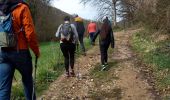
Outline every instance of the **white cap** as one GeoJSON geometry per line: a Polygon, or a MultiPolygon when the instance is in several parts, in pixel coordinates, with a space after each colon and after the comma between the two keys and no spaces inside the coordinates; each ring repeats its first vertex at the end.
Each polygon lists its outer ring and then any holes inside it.
{"type": "Polygon", "coordinates": [[[102,18],[102,21],[106,19],[107,18],[109,17],[105,16],[102,18]]]}

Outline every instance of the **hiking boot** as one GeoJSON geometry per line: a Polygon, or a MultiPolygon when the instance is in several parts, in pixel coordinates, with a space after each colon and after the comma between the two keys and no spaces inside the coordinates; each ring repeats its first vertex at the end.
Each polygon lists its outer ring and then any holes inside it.
{"type": "Polygon", "coordinates": [[[70,77],[70,76],[69,72],[67,72],[65,73],[66,77],[70,77]]]}
{"type": "Polygon", "coordinates": [[[75,74],[73,69],[70,73],[71,76],[74,77],[75,77],[75,74]]]}
{"type": "Polygon", "coordinates": [[[101,71],[104,71],[106,69],[106,65],[102,65],[102,67],[101,71]]]}
{"type": "Polygon", "coordinates": [[[106,61],[105,66],[108,66],[108,63],[106,61]]]}

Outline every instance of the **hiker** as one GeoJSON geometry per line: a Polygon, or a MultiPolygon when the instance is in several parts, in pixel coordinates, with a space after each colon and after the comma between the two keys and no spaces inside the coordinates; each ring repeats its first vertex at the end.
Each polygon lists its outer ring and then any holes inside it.
{"type": "Polygon", "coordinates": [[[99,42],[100,48],[101,58],[102,70],[104,70],[108,64],[108,52],[107,52],[110,45],[111,43],[111,47],[114,48],[114,40],[113,31],[109,20],[108,17],[105,16],[103,19],[103,22],[100,30],[99,37],[99,42]]]}
{"type": "Polygon", "coordinates": [[[58,29],[56,33],[56,37],[60,38],[60,47],[64,57],[65,68],[66,72],[66,77],[75,76],[74,69],[74,64],[75,58],[74,58],[75,56],[76,44],[78,41],[78,35],[75,25],[70,23],[70,17],[68,16],[67,15],[64,19],[64,24],[61,24],[58,28],[58,29]],[[71,67],[71,71],[69,71],[69,66],[71,67]]]}
{"type": "Polygon", "coordinates": [[[80,45],[83,55],[86,56],[85,48],[83,39],[84,37],[85,29],[83,21],[82,17],[81,19],[76,13],[74,16],[73,14],[74,20],[74,24],[76,27],[78,34],[80,45]]]}
{"type": "Polygon", "coordinates": [[[16,69],[18,70],[22,77],[22,81],[24,88],[26,100],[36,100],[36,97],[34,92],[33,91],[33,79],[32,75],[33,69],[31,54],[30,55],[29,46],[37,58],[38,57],[40,56],[39,48],[35,31],[30,11],[28,5],[21,0],[1,0],[0,3],[0,35],[1,33],[0,44],[0,100],[10,100],[11,88],[15,70],[16,69]],[[4,16],[8,18],[10,19],[4,19],[3,20],[4,16]],[[7,15],[11,14],[11,17],[7,15]],[[11,29],[9,31],[7,27],[11,29]],[[8,38],[10,35],[12,37],[8,38]],[[8,39],[3,38],[7,37],[8,39]],[[4,37],[2,37],[2,36],[6,36],[4,37]]]}
{"type": "Polygon", "coordinates": [[[96,23],[92,21],[88,24],[87,31],[89,35],[90,39],[91,46],[92,45],[94,45],[94,43],[93,39],[97,29],[96,23]]]}

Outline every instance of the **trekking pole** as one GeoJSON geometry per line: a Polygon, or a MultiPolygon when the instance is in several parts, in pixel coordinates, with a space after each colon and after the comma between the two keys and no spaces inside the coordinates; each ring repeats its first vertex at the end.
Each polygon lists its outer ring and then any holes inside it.
{"type": "MultiPolygon", "coordinates": [[[[79,68],[79,61],[77,64],[78,68],[77,66],[77,73],[78,71],[77,76],[78,80],[81,80],[80,68],[79,70],[80,66],[79,68]]],[[[76,52],[77,50],[77,57],[79,53],[79,46],[77,42],[76,46],[77,48],[76,52]]]]}
{"type": "Polygon", "coordinates": [[[38,57],[36,55],[35,61],[35,65],[34,68],[35,66],[34,72],[33,85],[32,100],[34,100],[35,91],[36,83],[36,73],[37,67],[38,57]]]}
{"type": "Polygon", "coordinates": [[[57,52],[58,50],[58,56],[57,63],[57,67],[59,67],[59,66],[61,62],[60,63],[61,58],[60,53],[61,53],[60,48],[60,44],[59,44],[58,48],[57,52]]]}

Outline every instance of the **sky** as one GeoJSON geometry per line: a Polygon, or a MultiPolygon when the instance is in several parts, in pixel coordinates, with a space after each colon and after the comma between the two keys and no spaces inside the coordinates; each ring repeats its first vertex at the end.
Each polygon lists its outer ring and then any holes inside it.
{"type": "Polygon", "coordinates": [[[80,4],[80,0],[53,0],[51,4],[53,4],[51,5],[61,10],[70,14],[77,14],[81,17],[87,19],[95,19],[96,15],[97,17],[97,12],[94,7],[90,6],[91,5],[86,5],[80,4]]]}

